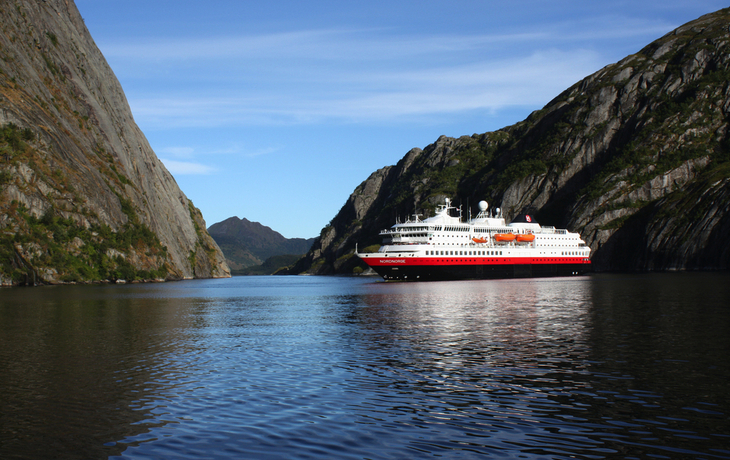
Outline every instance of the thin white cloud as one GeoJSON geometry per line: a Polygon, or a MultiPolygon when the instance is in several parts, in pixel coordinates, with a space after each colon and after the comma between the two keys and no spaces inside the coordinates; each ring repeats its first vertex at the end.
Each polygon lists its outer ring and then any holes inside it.
{"type": "Polygon", "coordinates": [[[368,73],[341,70],[335,74],[324,75],[320,85],[303,86],[296,91],[274,88],[253,93],[245,88],[237,89],[235,94],[203,97],[187,95],[130,99],[136,120],[147,126],[153,125],[158,127],[229,126],[244,124],[277,125],[317,123],[325,121],[362,122],[391,122],[402,117],[420,117],[475,110],[494,111],[510,106],[520,106],[546,103],[566,88],[602,66],[599,56],[593,52],[582,50],[567,52],[549,50],[524,57],[495,62],[485,62],[453,67],[436,67],[425,70],[374,70],[368,73]]]}
{"type": "Polygon", "coordinates": [[[215,169],[209,166],[193,162],[186,162],[161,158],[160,159],[168,170],[174,175],[205,175],[213,173],[215,169]]]}
{"type": "Polygon", "coordinates": [[[255,35],[200,37],[140,37],[112,43],[100,43],[106,58],[131,60],[139,62],[146,61],[145,66],[151,61],[161,65],[167,62],[179,61],[183,62],[240,59],[252,59],[279,62],[280,59],[306,60],[310,59],[376,61],[407,58],[444,53],[448,54],[498,48],[504,51],[530,43],[551,42],[574,43],[578,40],[613,40],[641,36],[658,37],[678,26],[657,20],[647,20],[612,14],[596,17],[587,17],[578,22],[574,19],[564,22],[524,29],[517,32],[504,32],[480,34],[448,34],[400,35],[396,29],[321,29],[290,31],[255,35]]]}
{"type": "Polygon", "coordinates": [[[600,41],[629,39],[642,36],[647,37],[651,40],[659,37],[681,25],[658,20],[650,20],[615,14],[606,14],[601,16],[584,18],[579,22],[571,20],[551,25],[545,32],[545,36],[553,40],[570,43],[586,41],[600,41]]]}
{"type": "Polygon", "coordinates": [[[119,43],[100,45],[106,57],[161,63],[172,61],[239,59],[254,59],[277,60],[281,59],[376,60],[396,59],[436,53],[451,53],[479,49],[496,45],[503,46],[507,43],[529,42],[546,38],[543,32],[505,34],[400,36],[384,30],[307,30],[252,36],[203,37],[177,39],[163,38],[134,39],[119,43]]]}
{"type": "MultiPolygon", "coordinates": [[[[588,41],[603,43],[640,34],[659,36],[671,27],[663,23],[606,15],[511,33],[478,34],[402,35],[391,29],[338,29],[306,30],[248,36],[131,40],[101,47],[107,57],[122,60],[121,71],[132,82],[139,82],[144,91],[128,91],[128,97],[137,122],[148,128],[225,127],[248,125],[295,125],[329,122],[379,123],[472,111],[494,112],[507,107],[538,106],[546,103],[569,86],[609,63],[599,47],[583,46],[588,41]]],[[[184,159],[183,152],[169,151],[170,155],[184,159]]]]}
{"type": "Polygon", "coordinates": [[[171,155],[175,157],[182,158],[189,158],[193,156],[194,150],[192,147],[182,147],[170,146],[168,147],[164,147],[158,150],[157,154],[166,154],[171,155]]]}
{"type": "Polygon", "coordinates": [[[261,156],[269,155],[279,151],[280,149],[276,147],[267,147],[269,148],[264,148],[256,150],[242,152],[243,156],[250,158],[253,158],[261,156]]]}

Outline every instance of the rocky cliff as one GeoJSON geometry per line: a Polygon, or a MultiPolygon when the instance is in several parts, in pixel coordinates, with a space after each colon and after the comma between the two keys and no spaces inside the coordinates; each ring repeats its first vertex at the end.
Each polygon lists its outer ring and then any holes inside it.
{"type": "Polygon", "coordinates": [[[727,133],[730,116],[730,9],[725,9],[698,19],[664,36],[637,53],[599,71],[571,87],[522,122],[495,132],[455,138],[442,137],[424,149],[412,149],[396,164],[375,172],[357,188],[297,267],[301,272],[316,273],[351,272],[358,264],[352,255],[356,242],[362,247],[378,243],[378,231],[416,212],[427,215],[447,196],[466,208],[482,199],[503,208],[508,219],[527,209],[543,223],[580,232],[593,250],[593,263],[596,270],[730,269],[730,140],[727,133]]]}
{"type": "Polygon", "coordinates": [[[104,280],[165,279],[230,276],[222,252],[207,232],[201,213],[186,197],[152,150],[145,137],[135,123],[121,86],[94,42],[72,0],[3,0],[0,21],[0,185],[0,284],[39,283],[104,280]]]}

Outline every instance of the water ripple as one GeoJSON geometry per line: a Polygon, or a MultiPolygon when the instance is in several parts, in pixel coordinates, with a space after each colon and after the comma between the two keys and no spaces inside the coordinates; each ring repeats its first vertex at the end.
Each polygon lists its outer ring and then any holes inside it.
{"type": "Polygon", "coordinates": [[[730,322],[726,307],[730,298],[725,278],[632,278],[615,277],[410,284],[373,283],[363,278],[254,277],[154,285],[65,290],[62,298],[54,294],[29,306],[21,296],[12,304],[13,293],[0,299],[0,395],[3,399],[0,458],[218,458],[389,459],[438,457],[523,459],[612,458],[730,458],[730,401],[727,390],[730,322]],[[30,440],[48,439],[43,446],[30,440]]]}

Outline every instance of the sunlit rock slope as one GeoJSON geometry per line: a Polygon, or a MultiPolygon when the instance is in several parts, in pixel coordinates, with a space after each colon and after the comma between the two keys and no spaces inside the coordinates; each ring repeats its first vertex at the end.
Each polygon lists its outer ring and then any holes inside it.
{"type": "Polygon", "coordinates": [[[72,0],[11,0],[1,2],[0,28],[0,258],[0,284],[81,282],[110,280],[171,279],[230,276],[223,254],[208,233],[201,213],[179,188],[172,176],[158,159],[135,122],[120,84],[93,40],[72,0]]]}

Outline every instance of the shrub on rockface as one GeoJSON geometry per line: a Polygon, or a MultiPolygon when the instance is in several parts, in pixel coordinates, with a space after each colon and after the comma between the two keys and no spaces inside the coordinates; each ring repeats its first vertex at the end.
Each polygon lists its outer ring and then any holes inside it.
{"type": "Polygon", "coordinates": [[[17,205],[15,214],[23,230],[12,235],[6,232],[0,239],[0,272],[16,281],[31,277],[33,271],[52,269],[58,273],[60,282],[102,281],[123,279],[128,281],[165,278],[167,274],[165,263],[165,250],[151,231],[140,223],[129,223],[116,232],[107,226],[95,224],[87,228],[70,218],[62,217],[54,209],[50,210],[40,218],[30,215],[23,205],[17,205]],[[137,269],[128,259],[131,247],[143,249],[154,269],[137,269]]]}

